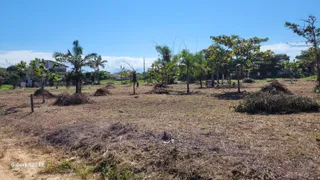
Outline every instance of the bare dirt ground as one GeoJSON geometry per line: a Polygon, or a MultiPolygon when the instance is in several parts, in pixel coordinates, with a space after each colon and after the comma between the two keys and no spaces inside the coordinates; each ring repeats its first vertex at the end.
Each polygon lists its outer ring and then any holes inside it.
{"type": "MultiPolygon", "coordinates": [[[[152,86],[142,85],[138,88],[138,95],[130,95],[133,87],[124,85],[109,90],[112,95],[102,96],[93,96],[94,91],[103,86],[87,86],[83,88],[93,102],[89,104],[63,107],[59,106],[53,106],[54,98],[47,99],[45,104],[41,104],[41,97],[35,100],[35,112],[30,114],[29,97],[36,89],[19,89],[0,92],[0,179],[100,179],[99,175],[103,170],[96,168],[91,174],[81,173],[43,173],[43,168],[36,167],[32,168],[11,167],[11,163],[47,162],[58,162],[69,160],[79,165],[87,167],[100,167],[115,163],[119,169],[127,169],[139,179],[315,179],[320,178],[320,113],[306,113],[283,115],[251,115],[234,112],[233,107],[239,103],[241,96],[235,94],[236,88],[201,89],[195,84],[191,85],[192,95],[185,95],[185,84],[179,84],[168,87],[169,94],[147,94],[152,90],[152,86]],[[167,138],[162,137],[164,133],[169,134],[167,138]]],[[[316,98],[319,103],[320,97],[312,92],[315,83],[310,81],[299,81],[293,84],[282,81],[294,93],[316,98]]],[[[252,84],[244,84],[242,90],[250,92],[259,90],[267,82],[260,82],[252,84]]],[[[74,92],[73,88],[67,89],[63,87],[58,89],[47,87],[50,92],[56,95],[65,92],[74,92]]]]}

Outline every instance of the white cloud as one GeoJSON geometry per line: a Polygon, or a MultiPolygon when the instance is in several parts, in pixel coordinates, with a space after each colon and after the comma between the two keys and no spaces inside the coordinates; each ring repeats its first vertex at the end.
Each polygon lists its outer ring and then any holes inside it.
{"type": "MultiPolygon", "coordinates": [[[[52,53],[46,52],[36,52],[29,50],[20,50],[16,51],[0,51],[0,67],[6,67],[17,63],[21,61],[22,60],[28,62],[33,59],[38,58],[49,60],[54,60],[53,56],[52,58],[52,53]]],[[[106,65],[105,70],[109,71],[110,72],[115,72],[119,71],[121,65],[125,66],[127,69],[131,69],[125,62],[129,63],[132,66],[138,71],[141,72],[143,71],[143,58],[141,57],[129,57],[121,56],[117,57],[113,56],[102,56],[103,59],[109,61],[106,65]]],[[[146,69],[150,67],[151,65],[157,58],[145,58],[145,61],[146,69]]]]}
{"type": "Polygon", "coordinates": [[[273,44],[261,46],[261,50],[265,51],[266,50],[271,50],[275,52],[275,53],[282,54],[286,54],[291,57],[290,58],[290,59],[294,59],[296,56],[300,54],[302,50],[304,50],[308,49],[308,45],[307,47],[305,43],[287,43],[289,44],[283,43],[276,43],[278,44],[273,44]]]}

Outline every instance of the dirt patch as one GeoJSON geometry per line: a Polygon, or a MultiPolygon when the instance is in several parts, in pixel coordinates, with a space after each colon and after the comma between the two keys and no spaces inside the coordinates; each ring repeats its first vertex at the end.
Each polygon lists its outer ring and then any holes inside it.
{"type": "Polygon", "coordinates": [[[263,87],[260,91],[263,92],[274,94],[285,93],[283,94],[293,95],[293,93],[289,90],[282,84],[277,81],[273,81],[268,85],[263,87]]]}
{"type": "Polygon", "coordinates": [[[87,104],[93,102],[84,94],[71,94],[73,95],[67,94],[61,94],[63,95],[59,95],[53,105],[62,106],[78,105],[83,104],[87,104]]]}
{"type": "Polygon", "coordinates": [[[111,92],[107,89],[109,88],[104,87],[106,88],[103,88],[97,89],[95,93],[94,92],[94,96],[104,96],[111,95],[111,92]]]}
{"type": "Polygon", "coordinates": [[[56,96],[48,91],[49,90],[43,89],[44,90],[40,89],[38,89],[34,92],[34,96],[39,97],[37,96],[42,96],[42,94],[47,98],[52,98],[56,97],[56,96]]]}

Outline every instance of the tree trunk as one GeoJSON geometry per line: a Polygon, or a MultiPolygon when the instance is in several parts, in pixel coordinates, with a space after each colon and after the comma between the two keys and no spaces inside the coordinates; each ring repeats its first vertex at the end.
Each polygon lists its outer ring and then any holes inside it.
{"type": "Polygon", "coordinates": [[[224,73],[222,73],[222,85],[224,85],[224,80],[225,76],[224,78],[224,73]]]}
{"type": "Polygon", "coordinates": [[[211,77],[211,87],[213,88],[215,83],[214,78],[214,72],[212,68],[211,77]]]}
{"type": "Polygon", "coordinates": [[[187,68],[187,94],[190,94],[189,83],[189,68],[187,68]]]}
{"type": "Polygon", "coordinates": [[[44,90],[44,78],[42,77],[41,87],[42,97],[42,103],[45,103],[44,90]]]}
{"type": "Polygon", "coordinates": [[[216,73],[217,85],[219,86],[220,83],[219,78],[219,71],[218,69],[216,73]]]}
{"type": "Polygon", "coordinates": [[[203,88],[203,85],[201,77],[199,81],[200,81],[200,88],[203,88]]]}
{"type": "Polygon", "coordinates": [[[137,83],[133,82],[133,96],[135,93],[135,88],[136,84],[137,83]]]}
{"type": "MultiPolygon", "coordinates": [[[[237,75],[238,89],[238,93],[241,93],[240,86],[240,74],[241,70],[239,73],[239,69],[237,75]]],[[[241,67],[240,66],[240,68],[241,68],[241,67]]]]}

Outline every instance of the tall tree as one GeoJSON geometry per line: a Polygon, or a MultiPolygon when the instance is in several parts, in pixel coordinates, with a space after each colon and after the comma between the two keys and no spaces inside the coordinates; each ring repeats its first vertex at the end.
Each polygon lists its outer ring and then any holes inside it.
{"type": "Polygon", "coordinates": [[[198,79],[200,83],[200,87],[203,88],[203,84],[202,81],[206,74],[208,69],[207,68],[207,62],[204,56],[204,53],[203,52],[199,52],[194,55],[195,61],[195,72],[196,76],[198,79]]]}
{"type": "Polygon", "coordinates": [[[92,58],[94,59],[90,61],[90,67],[94,69],[94,79],[95,77],[94,81],[98,83],[99,85],[100,83],[99,72],[100,68],[99,70],[100,67],[104,68],[105,67],[105,63],[109,62],[106,60],[102,60],[102,58],[100,54],[99,56],[92,58]]]}
{"type": "Polygon", "coordinates": [[[296,34],[302,37],[306,40],[306,43],[308,43],[312,44],[314,52],[314,57],[315,61],[317,64],[317,74],[318,86],[320,86],[320,59],[318,50],[320,41],[320,28],[316,27],[316,17],[312,15],[310,15],[307,20],[303,20],[304,24],[303,26],[293,23],[289,22],[285,22],[285,27],[287,27],[293,31],[296,34]]]}
{"type": "Polygon", "coordinates": [[[77,40],[73,42],[73,46],[72,53],[69,49],[67,52],[68,53],[55,52],[53,55],[54,58],[59,62],[67,62],[71,64],[73,66],[72,71],[72,78],[75,82],[76,86],[76,93],[81,93],[82,85],[82,81],[84,77],[83,78],[82,68],[89,65],[89,63],[93,58],[97,57],[97,54],[95,53],[91,53],[83,57],[83,48],[79,45],[79,41],[77,40]]]}
{"type": "Polygon", "coordinates": [[[193,68],[195,68],[195,58],[193,54],[191,53],[186,49],[185,49],[181,51],[180,55],[180,59],[179,66],[180,64],[180,69],[186,73],[187,82],[186,80],[187,86],[187,94],[190,94],[190,86],[189,88],[190,80],[190,74],[194,72],[192,72],[193,68]]]}

